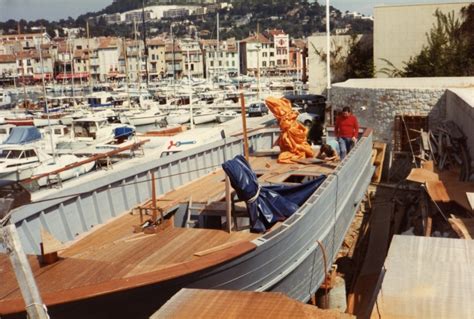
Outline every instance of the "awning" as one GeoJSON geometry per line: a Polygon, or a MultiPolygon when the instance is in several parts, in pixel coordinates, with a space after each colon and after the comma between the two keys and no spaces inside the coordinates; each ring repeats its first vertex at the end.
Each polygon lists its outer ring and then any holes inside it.
{"type": "MultiPolygon", "coordinates": [[[[44,79],[47,80],[51,80],[53,78],[53,74],[51,73],[44,73],[44,79]]],[[[33,78],[35,79],[33,80],[42,80],[43,76],[42,74],[34,74],[33,78]]]]}
{"type": "Polygon", "coordinates": [[[310,181],[294,186],[282,185],[260,186],[256,174],[251,170],[250,166],[243,156],[239,155],[233,159],[225,162],[222,166],[238,196],[239,199],[245,201],[249,215],[252,232],[263,232],[277,222],[282,221],[291,216],[314,192],[323,182],[327,176],[322,175],[310,181]]]}
{"type": "Polygon", "coordinates": [[[57,75],[56,76],[56,80],[71,79],[89,78],[89,73],[87,72],[79,72],[77,73],[72,74],[70,73],[60,73],[57,75]]]}

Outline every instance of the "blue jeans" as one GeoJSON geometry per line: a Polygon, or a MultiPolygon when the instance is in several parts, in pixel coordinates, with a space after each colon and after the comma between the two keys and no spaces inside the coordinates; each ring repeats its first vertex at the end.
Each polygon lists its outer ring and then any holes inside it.
{"type": "Polygon", "coordinates": [[[340,148],[340,154],[341,160],[349,153],[353,145],[353,142],[351,137],[340,137],[339,136],[338,141],[340,148]]]}

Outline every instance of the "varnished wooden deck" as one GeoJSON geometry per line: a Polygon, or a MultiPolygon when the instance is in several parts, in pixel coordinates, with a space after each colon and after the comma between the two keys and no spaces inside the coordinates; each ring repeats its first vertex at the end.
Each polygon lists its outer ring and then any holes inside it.
{"type": "MultiPolygon", "coordinates": [[[[139,215],[130,213],[122,216],[94,229],[89,233],[80,237],[66,249],[60,253],[61,261],[41,268],[35,256],[29,259],[40,291],[46,304],[54,304],[84,298],[88,296],[101,294],[173,278],[218,264],[234,258],[255,248],[251,241],[260,235],[246,232],[236,232],[228,233],[222,230],[166,227],[151,235],[140,233],[133,233],[133,226],[140,224],[139,215]],[[225,246],[229,243],[235,243],[225,248],[200,256],[195,254],[214,247],[225,246]]],[[[157,203],[158,207],[165,211],[179,203],[187,203],[191,195],[194,202],[206,202],[224,199],[224,172],[220,169],[184,186],[178,188],[158,198],[157,203]]],[[[331,164],[278,164],[275,159],[267,157],[258,157],[251,160],[252,167],[260,177],[262,183],[281,183],[291,175],[315,175],[331,173],[335,165],[331,164]]],[[[7,256],[0,256],[0,314],[21,311],[24,306],[18,286],[7,256]]]]}

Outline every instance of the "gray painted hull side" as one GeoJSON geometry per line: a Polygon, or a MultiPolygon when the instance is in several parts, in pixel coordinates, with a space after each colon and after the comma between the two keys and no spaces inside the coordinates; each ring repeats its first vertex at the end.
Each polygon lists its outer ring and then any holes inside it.
{"type": "MultiPolygon", "coordinates": [[[[370,162],[372,143],[372,134],[367,137],[363,137],[334,173],[330,175],[322,185],[300,209],[276,230],[255,240],[257,249],[226,263],[177,280],[188,287],[282,292],[293,298],[306,302],[324,280],[324,265],[322,251],[316,241],[322,242],[327,256],[328,269],[334,260],[372,176],[373,168],[370,162]]],[[[36,252],[39,228],[43,226],[62,240],[72,240],[76,231],[85,231],[89,229],[89,224],[102,222],[132,207],[150,196],[149,183],[127,184],[131,181],[139,182],[148,179],[150,169],[158,169],[160,178],[158,190],[163,193],[196,177],[205,174],[208,170],[190,173],[194,169],[219,165],[224,158],[229,158],[242,152],[242,141],[236,138],[217,142],[204,149],[180,153],[166,158],[157,160],[148,166],[132,167],[128,175],[121,173],[121,177],[114,176],[105,181],[97,181],[102,187],[96,188],[85,195],[56,203],[49,202],[37,204],[39,207],[20,208],[14,213],[25,217],[16,221],[24,245],[29,252],[36,252]],[[184,166],[189,173],[175,176],[184,166]]],[[[274,132],[267,131],[253,135],[251,139],[252,149],[270,148],[276,137],[274,132]]]]}
{"type": "Polygon", "coordinates": [[[258,245],[257,249],[237,259],[200,276],[188,287],[282,292],[295,299],[306,302],[322,283],[324,279],[324,270],[323,253],[316,241],[321,242],[325,249],[329,269],[336,256],[357,209],[365,193],[373,173],[373,168],[370,162],[370,157],[372,146],[372,135],[363,139],[344,161],[342,165],[331,175],[327,179],[298,212],[283,223],[279,230],[274,233],[270,233],[255,241],[258,245]]]}

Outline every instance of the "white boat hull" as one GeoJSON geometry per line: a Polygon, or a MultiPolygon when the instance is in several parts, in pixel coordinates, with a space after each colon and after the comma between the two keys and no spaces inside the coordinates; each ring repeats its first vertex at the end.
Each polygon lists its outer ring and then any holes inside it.
{"type": "Polygon", "coordinates": [[[186,123],[190,121],[190,115],[188,114],[183,114],[179,115],[170,115],[166,117],[166,120],[168,124],[182,124],[186,123]]]}
{"type": "MultiPolygon", "coordinates": [[[[56,119],[50,118],[49,122],[48,124],[48,119],[38,118],[34,118],[33,121],[34,126],[38,127],[42,127],[50,125],[56,125],[60,124],[60,119],[56,119]]],[[[66,124],[62,123],[64,124],[62,125],[68,125],[66,124]]]]}
{"type": "Polygon", "coordinates": [[[205,115],[193,116],[193,120],[194,124],[202,124],[216,121],[216,115],[218,114],[207,114],[205,115]]]}
{"type": "Polygon", "coordinates": [[[160,115],[158,116],[139,116],[129,117],[128,119],[130,124],[136,126],[141,126],[145,125],[156,124],[166,118],[166,115],[160,115]]]}

